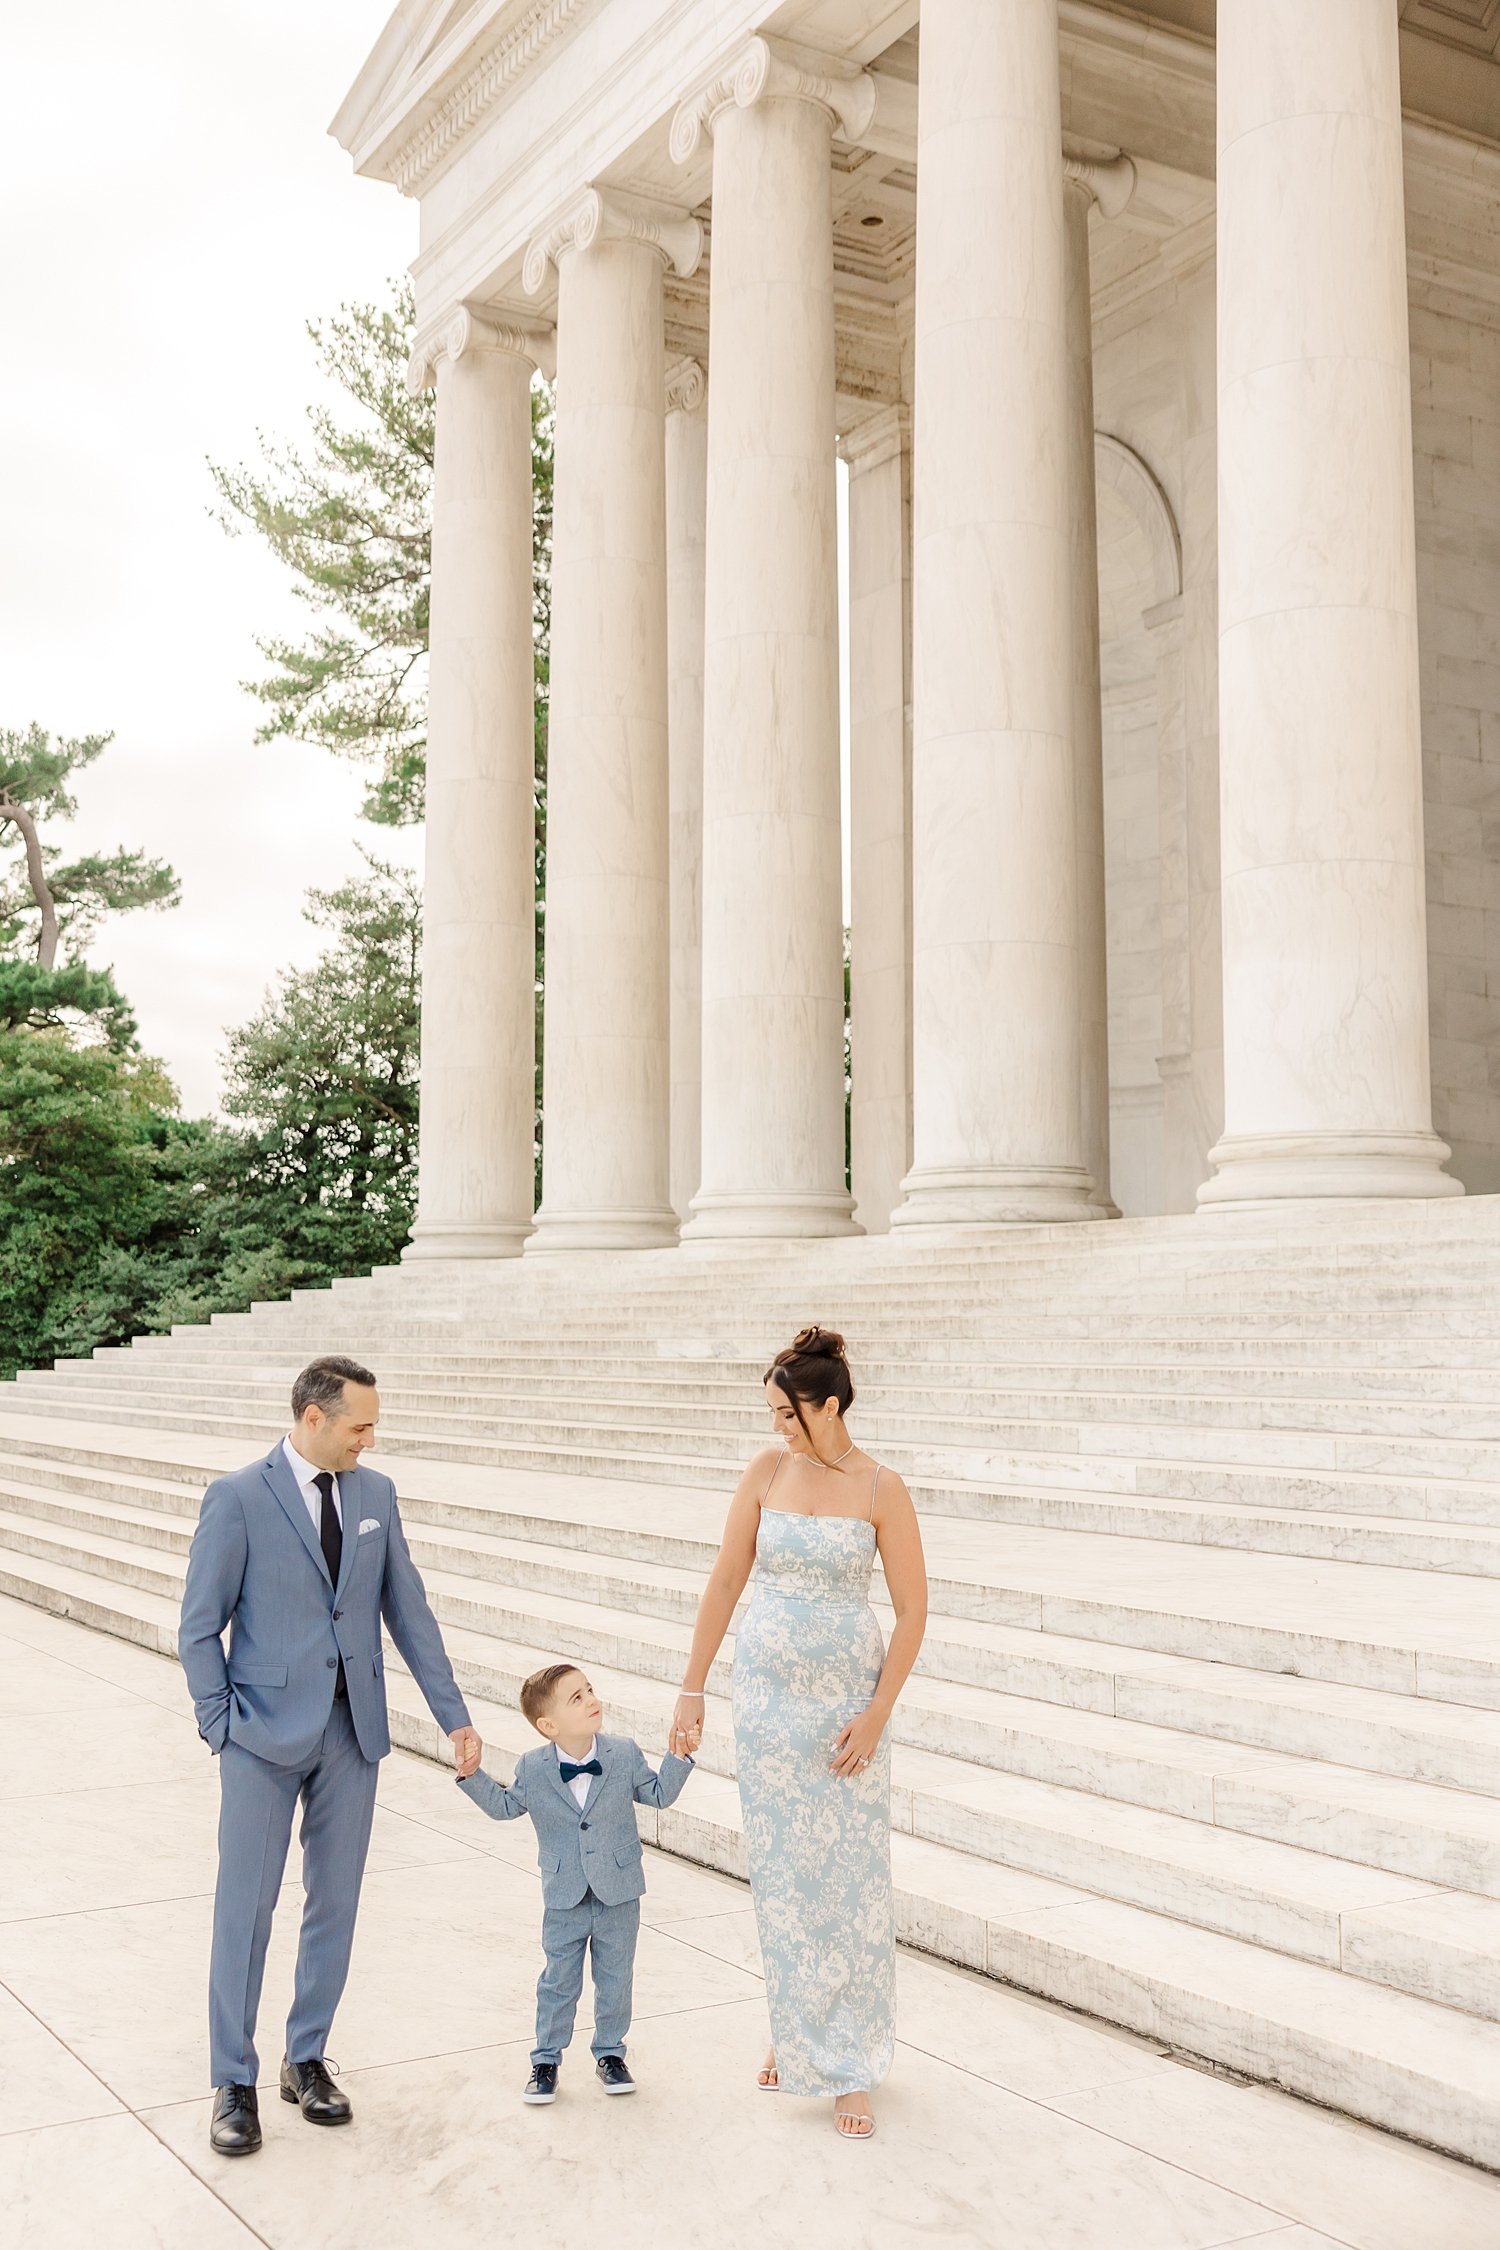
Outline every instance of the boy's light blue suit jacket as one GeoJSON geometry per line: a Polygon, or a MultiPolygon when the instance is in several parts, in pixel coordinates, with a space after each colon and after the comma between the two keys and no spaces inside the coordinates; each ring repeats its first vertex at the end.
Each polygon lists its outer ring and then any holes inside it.
{"type": "Polygon", "coordinates": [[[481,1771],[456,1785],[493,1819],[506,1820],[528,1815],[535,1825],[545,1906],[565,1908],[579,1904],[589,1889],[605,1905],[618,1905],[641,1896],[645,1889],[643,1855],[633,1811],[637,1802],[661,1809],[675,1802],[693,1769],[693,1761],[668,1754],[655,1773],[633,1739],[599,1734],[595,1742],[602,1773],[592,1779],[582,1809],[562,1777],[555,1748],[550,1741],[520,1757],[512,1785],[506,1788],[481,1771]]]}

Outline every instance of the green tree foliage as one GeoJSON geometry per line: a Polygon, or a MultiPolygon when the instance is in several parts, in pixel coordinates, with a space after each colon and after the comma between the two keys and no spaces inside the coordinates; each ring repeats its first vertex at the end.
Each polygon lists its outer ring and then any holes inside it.
{"type": "Polygon", "coordinates": [[[226,1110],[246,1125],[246,1188],[276,1212],[282,1243],[322,1274],[360,1272],[397,1255],[409,1232],[414,1197],[418,1109],[420,902],[414,879],[403,870],[367,857],[369,873],[333,891],[311,893],[306,914],[333,939],[312,969],[285,973],[253,1020],[232,1036],[228,1049],[226,1110]]]}
{"type": "MultiPolygon", "coordinates": [[[[393,1259],[408,1235],[415,1189],[420,917],[412,880],[374,859],[358,880],[310,897],[308,913],[329,939],[318,963],[279,978],[255,1017],[229,1039],[225,1122],[182,1120],[169,1081],[137,1050],[135,1019],[109,976],[78,958],[106,912],[176,901],[170,870],[127,850],[48,868],[37,823],[72,814],[71,777],[104,749],[108,736],[56,742],[35,729],[0,737],[0,1374],[275,1297],[393,1259]],[[23,851],[7,863],[2,846],[12,830],[23,851]]],[[[306,451],[263,445],[259,468],[213,471],[227,527],[260,535],[289,570],[312,619],[305,638],[260,642],[267,674],[250,688],[265,710],[258,738],[295,737],[368,766],[367,815],[390,826],[419,820],[423,801],[433,402],[405,390],[413,311],[404,288],[388,306],[350,306],[310,332],[324,371],[347,404],[313,409],[306,451]]],[[[540,383],[533,389],[535,724],[535,847],[537,872],[538,1162],[552,471],[552,399],[540,383]]]]}
{"type": "Polygon", "coordinates": [[[135,1046],[137,1025],[132,1011],[109,974],[77,963],[49,971],[33,960],[0,960],[0,1025],[9,1030],[69,1032],[81,1043],[101,1042],[123,1053],[135,1046]]]}
{"type": "MultiPolygon", "coordinates": [[[[254,1019],[231,1037],[226,1070],[228,1123],[183,1120],[161,1068],[135,1052],[128,1010],[115,1045],[56,1020],[31,1021],[24,980],[9,1001],[7,978],[19,965],[0,964],[0,1373],[67,1357],[368,1269],[396,1257],[409,1231],[415,1184],[420,924],[415,886],[407,873],[370,860],[367,874],[309,899],[308,916],[330,939],[314,966],[282,973],[254,1019]]],[[[100,1023],[99,994],[80,984],[73,1004],[100,1023]]],[[[32,1013],[58,1006],[53,992],[32,1013]]]]}
{"type": "Polygon", "coordinates": [[[96,1340],[85,1305],[122,1244],[136,1244],[149,1234],[158,1199],[155,1160],[176,1097],[157,1064],[108,1044],[77,1046],[64,1029],[0,1028],[0,1368],[5,1372],[68,1354],[84,1335],[96,1340]]]}
{"type": "MultiPolygon", "coordinates": [[[[291,574],[294,591],[313,614],[312,628],[300,641],[272,636],[256,642],[269,670],[246,687],[266,708],[258,740],[288,737],[323,747],[372,768],[365,817],[392,826],[420,820],[423,802],[435,413],[432,392],[408,393],[406,375],[416,329],[410,287],[403,281],[388,304],[345,305],[335,317],[307,329],[324,376],[355,410],[319,405],[309,409],[310,444],[301,450],[260,439],[261,461],[255,468],[211,466],[226,529],[257,533],[291,574]]],[[[539,786],[544,775],[552,489],[552,406],[550,392],[538,382],[532,393],[534,513],[533,540],[539,786]]]]}
{"type": "Polygon", "coordinates": [[[46,821],[71,819],[77,811],[71,787],[76,775],[102,755],[112,736],[52,737],[34,722],[28,729],[0,731],[0,957],[28,952],[44,971],[53,969],[62,942],[76,955],[91,940],[105,913],[178,905],[181,891],[173,871],[163,862],[123,848],[106,855],[92,854],[66,865],[52,865],[40,832],[46,821]]]}

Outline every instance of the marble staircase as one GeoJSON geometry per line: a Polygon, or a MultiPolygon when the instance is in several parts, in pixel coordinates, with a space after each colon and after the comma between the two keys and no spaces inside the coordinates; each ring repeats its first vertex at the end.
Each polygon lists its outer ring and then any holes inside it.
{"type": "MultiPolygon", "coordinates": [[[[513,1701],[525,1672],[561,1654],[587,1664],[616,1724],[659,1745],[736,1466],[767,1434],[757,1378],[772,1349],[809,1317],[844,1328],[860,1385],[856,1433],[908,1480],[922,1515],[934,1596],[928,1641],[895,1723],[895,1863],[902,1936],[939,1954],[1500,2170],[1500,1200],[1291,1218],[1122,1222],[929,1248],[875,1241],[393,1270],[0,1385],[0,1590],[167,1651],[202,1483],[282,1428],[290,1374],[316,1348],[353,1350],[381,1375],[383,1458],[400,1485],[410,1541],[498,1768],[531,1739],[513,1701]]],[[[730,1871],[743,1870],[727,1700],[732,1643],[712,1679],[702,1773],[651,1831],[665,1848],[730,1871]]],[[[408,1746],[438,1749],[433,1725],[391,1652],[393,1724],[408,1746]]]]}

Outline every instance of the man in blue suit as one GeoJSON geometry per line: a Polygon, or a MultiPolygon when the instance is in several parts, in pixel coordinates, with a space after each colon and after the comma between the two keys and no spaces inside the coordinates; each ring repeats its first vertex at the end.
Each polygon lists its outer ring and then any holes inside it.
{"type": "Polygon", "coordinates": [[[476,1772],[482,1751],[404,1537],[392,1481],[358,1464],[374,1438],[380,1404],[374,1374],[351,1359],[328,1355],[305,1367],[292,1388],[293,1429],[265,1458],[208,1486],[191,1548],[179,1629],[179,1649],[202,1735],[220,1760],[219,1862],[210,1971],[210,2042],[215,2101],[209,2139],[223,2155],[249,2154],[261,2145],[254,2032],[268,1938],[299,1800],[305,1902],[279,2091],[316,2125],[346,2124],[353,2110],[329,2077],[324,2048],[347,1973],[381,1759],[390,1749],[382,1654],[381,1618],[439,1724],[451,1736],[460,1777],[476,1772]]]}

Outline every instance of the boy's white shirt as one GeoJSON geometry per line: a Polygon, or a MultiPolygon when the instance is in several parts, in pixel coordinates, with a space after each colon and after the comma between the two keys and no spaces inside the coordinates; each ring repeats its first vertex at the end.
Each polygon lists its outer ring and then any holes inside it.
{"type": "MultiPolygon", "coordinates": [[[[585,1805],[592,1776],[579,1774],[566,1783],[581,1811],[585,1805]]],[[[565,1752],[560,1742],[554,1738],[554,1750],[560,1766],[565,1760],[569,1763],[587,1763],[597,1757],[597,1737],[593,1737],[582,1760],[574,1759],[570,1753],[565,1752]]]]}

